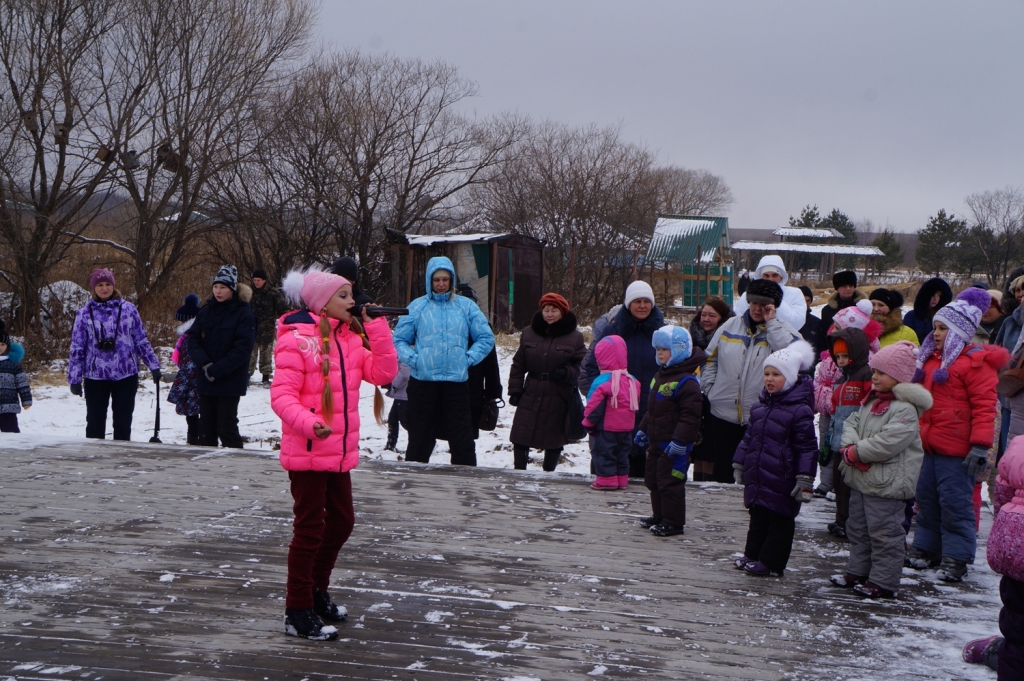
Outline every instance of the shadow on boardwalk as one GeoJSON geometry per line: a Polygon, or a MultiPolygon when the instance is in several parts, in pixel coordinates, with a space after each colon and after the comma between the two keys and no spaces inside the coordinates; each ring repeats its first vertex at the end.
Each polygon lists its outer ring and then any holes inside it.
{"type": "Polygon", "coordinates": [[[370,462],[353,472],[358,522],[334,573],[332,592],[351,611],[338,643],[312,643],[283,636],[285,564],[291,516],[287,477],[274,459],[198,449],[81,441],[32,447],[22,440],[4,440],[0,517],[0,680],[5,679],[440,679],[570,679],[575,678],[760,679],[992,678],[991,674],[959,662],[959,648],[970,635],[996,632],[998,580],[981,561],[966,583],[952,587],[935,582],[934,573],[905,573],[903,593],[896,603],[871,603],[827,585],[828,575],[845,567],[845,545],[832,541],[823,528],[835,506],[817,500],[800,516],[793,559],[784,579],[755,579],[732,568],[731,559],[742,547],[747,521],[738,487],[690,485],[687,535],[662,540],[639,528],[636,519],[650,512],[646,491],[639,486],[617,493],[594,493],[577,477],[370,462]]]}

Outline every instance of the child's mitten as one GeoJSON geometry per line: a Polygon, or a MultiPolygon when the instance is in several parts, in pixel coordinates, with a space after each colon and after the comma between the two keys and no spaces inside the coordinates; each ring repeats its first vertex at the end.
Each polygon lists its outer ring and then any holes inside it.
{"type": "Polygon", "coordinates": [[[689,455],[693,445],[684,445],[673,439],[665,450],[665,453],[671,457],[673,462],[672,475],[677,478],[686,481],[689,464],[689,455]]]}
{"type": "Polygon", "coordinates": [[[988,465],[988,450],[984,447],[976,445],[972,447],[970,451],[965,458],[963,464],[968,475],[979,479],[983,477],[988,465]]]}
{"type": "Polygon", "coordinates": [[[841,454],[844,462],[847,466],[854,467],[863,472],[865,472],[869,469],[871,464],[860,461],[857,455],[855,445],[849,445],[841,450],[841,454]]]}
{"type": "Polygon", "coordinates": [[[796,476],[796,484],[790,495],[795,499],[802,503],[808,503],[812,501],[813,497],[813,480],[811,476],[802,474],[796,476]]]}
{"type": "Polygon", "coordinates": [[[824,466],[828,465],[830,463],[832,454],[830,444],[827,442],[821,446],[819,453],[819,465],[824,466]]]}
{"type": "Polygon", "coordinates": [[[650,442],[648,435],[642,431],[638,431],[635,436],[633,442],[639,447],[644,448],[648,446],[650,442]]]}

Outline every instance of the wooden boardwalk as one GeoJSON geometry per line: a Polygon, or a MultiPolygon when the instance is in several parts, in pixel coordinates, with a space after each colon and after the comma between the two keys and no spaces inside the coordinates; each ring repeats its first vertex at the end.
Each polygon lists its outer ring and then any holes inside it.
{"type": "Polygon", "coordinates": [[[758,579],[736,571],[729,561],[742,547],[747,521],[738,488],[690,485],[687,535],[662,540],[639,528],[635,520],[650,511],[646,490],[594,493],[577,477],[495,470],[366,462],[353,473],[358,523],[334,573],[332,594],[351,611],[337,643],[313,643],[284,636],[282,624],[284,579],[291,515],[286,476],[274,458],[154,445],[81,442],[9,451],[0,442],[4,470],[0,490],[0,680],[5,679],[411,679],[574,679],[578,678],[727,679],[896,678],[965,678],[977,678],[955,659],[966,630],[995,631],[995,577],[983,569],[958,588],[910,578],[898,603],[870,603],[827,585],[827,576],[845,566],[843,545],[833,542],[822,529],[833,504],[816,500],[801,517],[791,568],[784,579],[758,579]],[[943,636],[952,653],[916,663],[933,648],[914,643],[943,636]],[[872,651],[897,637],[902,643],[883,655],[872,651]]]}

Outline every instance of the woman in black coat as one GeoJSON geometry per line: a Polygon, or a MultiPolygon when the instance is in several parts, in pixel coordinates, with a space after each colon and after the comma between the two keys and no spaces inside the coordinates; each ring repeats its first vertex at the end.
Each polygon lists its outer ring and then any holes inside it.
{"type": "Polygon", "coordinates": [[[519,349],[514,356],[508,383],[509,404],[517,407],[510,436],[514,449],[514,468],[526,469],[530,448],[545,450],[544,471],[554,471],[566,441],[566,428],[570,399],[577,399],[576,384],[586,348],[582,334],[577,329],[577,320],[564,297],[554,293],[547,293],[540,300],[540,310],[535,314],[530,326],[522,331],[519,349]]]}
{"type": "Polygon", "coordinates": [[[253,293],[249,287],[237,282],[237,269],[229,264],[219,269],[213,281],[213,295],[200,310],[187,336],[188,351],[198,370],[198,389],[200,397],[200,444],[204,446],[217,446],[218,438],[225,447],[242,448],[243,444],[238,428],[237,412],[240,397],[246,394],[249,376],[248,368],[251,353],[255,343],[255,320],[248,303],[253,293]]]}

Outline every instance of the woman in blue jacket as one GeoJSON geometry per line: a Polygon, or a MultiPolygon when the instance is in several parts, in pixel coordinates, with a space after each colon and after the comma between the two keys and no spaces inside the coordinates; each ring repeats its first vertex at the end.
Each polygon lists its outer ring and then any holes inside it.
{"type": "Polygon", "coordinates": [[[476,466],[476,459],[468,382],[469,368],[481,362],[494,347],[494,337],[486,318],[474,302],[455,293],[456,283],[454,266],[447,257],[433,257],[428,262],[425,274],[427,293],[409,304],[409,314],[399,320],[393,335],[399,359],[412,369],[407,389],[409,442],[406,461],[428,463],[435,444],[435,426],[442,427],[448,438],[452,464],[476,466]]]}

